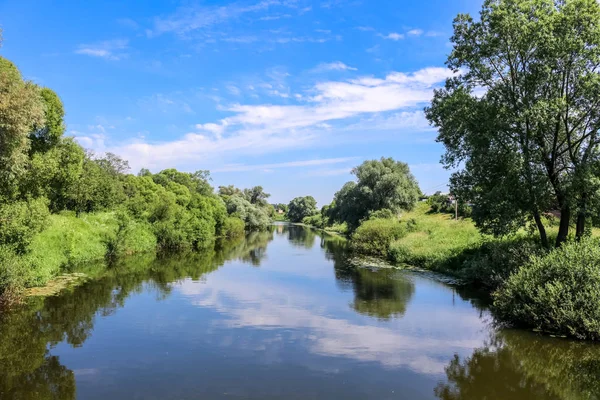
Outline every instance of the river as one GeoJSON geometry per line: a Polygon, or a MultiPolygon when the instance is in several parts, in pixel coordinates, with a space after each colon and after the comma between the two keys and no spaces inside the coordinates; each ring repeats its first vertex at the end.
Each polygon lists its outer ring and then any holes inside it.
{"type": "Polygon", "coordinates": [[[82,271],[95,277],[54,297],[32,298],[27,305],[0,317],[0,399],[251,399],[600,399],[600,345],[541,336],[530,332],[498,328],[483,301],[461,289],[447,285],[418,272],[353,267],[348,264],[344,241],[304,227],[276,224],[267,232],[249,234],[245,239],[227,243],[213,251],[159,258],[149,255],[126,258],[106,271],[90,266],[82,271]]]}

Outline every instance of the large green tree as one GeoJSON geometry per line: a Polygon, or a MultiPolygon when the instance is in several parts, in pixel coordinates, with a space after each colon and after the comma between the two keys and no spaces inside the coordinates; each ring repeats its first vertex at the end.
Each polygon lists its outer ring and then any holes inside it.
{"type": "Polygon", "coordinates": [[[362,220],[368,217],[371,212],[386,209],[396,212],[403,210],[411,210],[416,203],[421,192],[417,182],[410,170],[408,165],[390,158],[382,158],[378,160],[370,160],[353,169],[352,173],[356,176],[357,181],[347,183],[336,193],[332,207],[328,212],[335,221],[346,222],[351,229],[356,228],[362,220]]]}
{"type": "Polygon", "coordinates": [[[446,146],[446,153],[441,161],[448,167],[460,167],[460,171],[453,174],[451,184],[453,191],[474,204],[473,219],[482,230],[499,235],[512,232],[533,220],[545,245],[548,240],[542,220],[543,213],[552,210],[560,210],[561,218],[556,246],[567,240],[571,220],[576,219],[576,235],[582,237],[591,207],[597,203],[600,139],[598,132],[600,125],[600,6],[596,0],[485,0],[478,22],[467,14],[461,14],[454,21],[453,49],[446,63],[457,75],[447,81],[445,88],[435,92],[431,107],[426,110],[427,119],[439,129],[438,140],[446,146]]]}
{"type": "Polygon", "coordinates": [[[44,105],[41,98],[39,89],[34,83],[23,81],[20,73],[12,62],[0,57],[0,197],[11,198],[16,194],[19,182],[26,170],[30,145],[29,135],[34,126],[42,126],[44,122],[44,105]]]}
{"type": "Polygon", "coordinates": [[[300,222],[306,217],[314,215],[318,213],[316,200],[311,196],[306,196],[304,197],[299,197],[295,198],[289,203],[288,208],[288,218],[293,222],[300,222]]]}

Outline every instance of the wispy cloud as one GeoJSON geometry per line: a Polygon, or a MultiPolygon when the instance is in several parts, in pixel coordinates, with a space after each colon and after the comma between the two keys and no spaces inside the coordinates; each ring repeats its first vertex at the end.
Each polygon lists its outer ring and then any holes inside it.
{"type": "MultiPolygon", "coordinates": [[[[321,142],[330,132],[341,129],[357,117],[373,116],[371,120],[366,119],[365,125],[371,122],[371,129],[377,129],[377,124],[381,124],[383,129],[402,126],[408,127],[417,126],[423,127],[422,114],[412,114],[410,110],[427,103],[431,98],[433,90],[453,73],[445,68],[426,68],[412,73],[393,72],[382,78],[366,77],[345,81],[332,81],[320,82],[302,92],[304,98],[301,104],[280,105],[270,104],[241,104],[221,105],[219,110],[233,114],[218,121],[209,121],[197,125],[195,130],[176,140],[159,142],[138,141],[117,145],[113,151],[132,161],[132,168],[144,166],[157,169],[175,165],[182,166],[195,164],[200,158],[206,163],[215,162],[219,157],[221,166],[223,156],[257,155],[311,146],[321,142]],[[396,113],[391,115],[385,115],[390,112],[396,113]]],[[[165,107],[179,107],[182,103],[163,96],[154,96],[151,100],[165,107]]],[[[277,77],[288,75],[283,71],[277,70],[277,77]]],[[[271,169],[263,165],[261,169],[271,169]]]]}
{"type": "Polygon", "coordinates": [[[337,71],[356,71],[357,69],[358,68],[351,67],[342,62],[338,61],[334,62],[328,63],[322,63],[318,65],[318,66],[311,70],[311,72],[337,71]]]}
{"type": "Polygon", "coordinates": [[[102,58],[110,60],[118,60],[128,56],[125,51],[128,47],[128,39],[114,39],[116,40],[111,40],[99,42],[92,44],[81,44],[74,52],[78,54],[102,58]]]}
{"type": "Polygon", "coordinates": [[[238,164],[232,165],[227,165],[221,168],[213,169],[213,172],[235,172],[259,170],[272,170],[284,168],[298,168],[318,166],[337,164],[344,163],[357,160],[360,157],[345,157],[341,158],[315,159],[310,160],[294,161],[290,162],[269,164],[249,165],[242,165],[238,164]]]}
{"type": "Polygon", "coordinates": [[[404,34],[400,34],[395,32],[393,32],[386,35],[381,34],[379,35],[385,39],[396,41],[398,41],[402,39],[404,39],[404,34]]]}
{"type": "Polygon", "coordinates": [[[408,35],[413,36],[419,36],[423,34],[424,33],[423,30],[419,29],[412,29],[407,32],[408,35]]]}
{"type": "Polygon", "coordinates": [[[247,5],[236,3],[223,6],[197,6],[181,7],[174,14],[164,17],[155,17],[153,29],[147,31],[148,36],[154,36],[166,33],[174,33],[178,35],[184,36],[194,31],[202,29],[206,29],[222,23],[240,18],[245,15],[267,10],[276,7],[288,7],[292,3],[281,0],[263,0],[253,4],[247,5]]]}
{"type": "Polygon", "coordinates": [[[133,30],[138,30],[140,26],[139,25],[137,22],[132,19],[128,18],[121,18],[117,20],[117,23],[122,26],[133,30]]]}

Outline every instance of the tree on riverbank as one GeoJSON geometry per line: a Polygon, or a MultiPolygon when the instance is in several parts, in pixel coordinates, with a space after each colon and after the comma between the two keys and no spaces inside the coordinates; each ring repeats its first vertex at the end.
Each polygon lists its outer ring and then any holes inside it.
{"type": "Polygon", "coordinates": [[[287,214],[290,221],[295,222],[301,222],[305,217],[309,217],[318,213],[316,206],[317,204],[316,200],[311,196],[306,196],[304,197],[299,197],[295,198],[290,202],[288,206],[288,210],[287,214]]]}
{"type": "Polygon", "coordinates": [[[273,207],[265,201],[270,196],[259,186],[244,191],[226,186],[222,191],[232,190],[232,196],[218,196],[211,185],[209,171],[184,172],[169,168],[154,174],[145,168],[136,175],[130,174],[128,162],[111,153],[96,155],[82,148],[73,138],[64,136],[65,129],[63,104],[56,93],[24,79],[13,63],[0,56],[0,304],[16,298],[23,287],[43,284],[66,266],[122,255],[146,251],[163,251],[206,248],[218,238],[242,235],[245,230],[264,229],[269,225],[273,207]]]}
{"type": "Polygon", "coordinates": [[[586,227],[586,219],[598,203],[600,159],[600,6],[596,0],[486,0],[482,8],[480,21],[474,21],[470,15],[460,14],[454,22],[453,50],[446,63],[457,75],[448,80],[444,89],[437,90],[431,105],[425,112],[429,121],[439,129],[438,141],[445,145],[446,153],[441,161],[448,167],[464,167],[451,178],[452,191],[473,203],[473,219],[484,232],[501,235],[516,231],[531,221],[535,223],[543,243],[548,246],[547,234],[542,219],[545,212],[560,210],[560,225],[556,241],[556,247],[566,241],[572,219],[576,219],[576,236],[583,237],[586,227]]]}
{"type": "Polygon", "coordinates": [[[347,183],[335,195],[334,200],[328,211],[331,219],[338,222],[345,222],[353,230],[371,213],[382,210],[389,210],[393,213],[397,213],[403,210],[411,210],[416,203],[421,193],[417,182],[406,163],[383,157],[379,160],[372,160],[366,161],[351,171],[358,179],[347,183]]]}

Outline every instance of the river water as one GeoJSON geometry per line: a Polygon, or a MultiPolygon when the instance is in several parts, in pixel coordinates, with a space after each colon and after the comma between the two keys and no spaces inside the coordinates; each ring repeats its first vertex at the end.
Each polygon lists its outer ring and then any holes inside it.
{"type": "Polygon", "coordinates": [[[0,399],[393,399],[600,399],[600,345],[540,336],[530,332],[498,329],[483,300],[420,273],[352,267],[348,265],[344,241],[303,227],[278,224],[267,232],[252,234],[240,241],[226,243],[217,250],[158,259],[149,255],[127,258],[106,271],[89,266],[86,272],[95,278],[53,297],[31,299],[30,304],[0,317],[0,399]]]}

